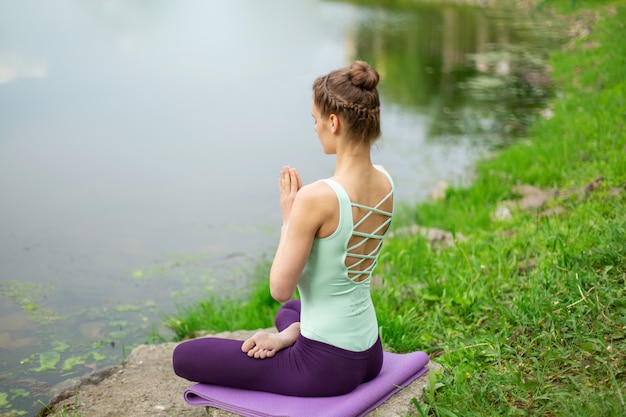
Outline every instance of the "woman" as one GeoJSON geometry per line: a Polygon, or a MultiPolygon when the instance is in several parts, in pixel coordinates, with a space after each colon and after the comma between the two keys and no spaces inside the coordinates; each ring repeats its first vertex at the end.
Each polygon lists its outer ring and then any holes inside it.
{"type": "Polygon", "coordinates": [[[275,323],[279,333],[259,332],[245,342],[215,338],[202,338],[180,343],[173,352],[173,367],[178,375],[191,381],[297,396],[332,396],[348,393],[360,384],[376,377],[381,370],[383,354],[376,317],[369,290],[372,270],[376,264],[383,238],[389,227],[393,209],[393,181],[384,168],[371,164],[370,153],[372,144],[380,135],[379,99],[377,89],[379,74],[365,62],[358,61],[348,67],[334,71],[315,80],[313,87],[312,114],[315,120],[315,129],[325,154],[336,154],[336,167],[334,177],[303,186],[296,169],[289,167],[282,168],[279,180],[280,200],[283,217],[280,239],[270,272],[270,293],[278,302],[285,302],[277,314],[275,323]],[[291,300],[297,287],[301,300],[291,300]]]}

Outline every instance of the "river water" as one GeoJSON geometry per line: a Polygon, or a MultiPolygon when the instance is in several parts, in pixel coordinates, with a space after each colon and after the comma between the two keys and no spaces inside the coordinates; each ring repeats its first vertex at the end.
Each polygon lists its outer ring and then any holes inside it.
{"type": "Polygon", "coordinates": [[[425,199],[440,179],[454,184],[468,182],[475,159],[519,136],[550,90],[542,59],[552,37],[536,28],[551,26],[544,20],[518,16],[517,12],[424,4],[410,9],[388,9],[318,1],[124,1],[120,0],[43,2],[1,1],[0,32],[0,413],[30,414],[49,399],[54,384],[118,362],[134,345],[169,334],[162,327],[162,316],[205,295],[226,292],[244,293],[256,261],[272,253],[281,225],[276,182],[282,165],[295,165],[306,183],[332,174],[334,159],[321,153],[311,118],[311,84],[316,76],[363,58],[381,72],[382,120],[383,135],[375,151],[374,161],[386,165],[396,178],[399,200],[407,205],[425,199]]]}

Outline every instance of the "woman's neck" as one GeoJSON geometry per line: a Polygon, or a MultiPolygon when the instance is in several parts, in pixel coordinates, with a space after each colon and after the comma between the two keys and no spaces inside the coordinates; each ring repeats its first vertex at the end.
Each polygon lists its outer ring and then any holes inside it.
{"type": "Polygon", "coordinates": [[[372,166],[370,154],[371,149],[371,145],[358,145],[350,144],[344,140],[338,148],[336,154],[335,177],[359,175],[370,170],[372,166]]]}

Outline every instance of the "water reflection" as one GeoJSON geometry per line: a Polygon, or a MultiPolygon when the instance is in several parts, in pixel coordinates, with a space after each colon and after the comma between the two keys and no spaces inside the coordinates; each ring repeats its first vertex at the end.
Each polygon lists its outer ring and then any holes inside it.
{"type": "Polygon", "coordinates": [[[152,337],[152,323],[161,323],[161,314],[203,295],[230,290],[244,294],[254,260],[273,249],[280,223],[276,187],[277,173],[284,164],[297,166],[306,183],[332,173],[334,159],[321,154],[310,117],[310,89],[313,78],[358,58],[368,60],[382,72],[383,136],[373,158],[395,173],[399,199],[408,203],[425,198],[439,179],[460,182],[468,177],[475,159],[523,125],[517,109],[534,109],[545,95],[541,79],[528,75],[544,66],[533,46],[540,37],[529,24],[492,11],[450,6],[421,6],[401,10],[357,6],[334,2],[273,0],[150,2],[112,0],[88,2],[69,0],[53,3],[26,1],[4,3],[0,21],[3,33],[0,43],[0,218],[0,350],[0,393],[25,388],[32,396],[12,399],[11,406],[27,410],[50,393],[42,387],[118,361],[125,350],[152,337]],[[52,370],[40,372],[45,352],[59,359],[52,370]],[[524,73],[527,81],[512,89],[524,73]]]}
{"type": "Polygon", "coordinates": [[[532,120],[536,106],[551,94],[551,84],[544,61],[547,47],[561,36],[558,31],[537,30],[535,21],[519,19],[486,9],[457,6],[437,7],[430,4],[418,5],[390,12],[385,9],[371,9],[361,24],[355,25],[347,43],[350,56],[359,56],[372,63],[383,73],[385,99],[403,107],[432,116],[428,136],[440,140],[457,140],[463,136],[472,135],[475,141],[491,143],[501,141],[503,136],[520,136],[532,120]]]}
{"type": "Polygon", "coordinates": [[[28,57],[5,54],[5,55],[0,56],[0,84],[7,84],[15,81],[20,78],[44,78],[47,74],[46,64],[44,62],[28,57]]]}

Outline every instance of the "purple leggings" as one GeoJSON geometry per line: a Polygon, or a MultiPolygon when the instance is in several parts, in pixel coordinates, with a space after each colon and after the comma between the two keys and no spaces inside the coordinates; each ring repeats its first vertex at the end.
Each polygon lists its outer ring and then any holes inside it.
{"type": "MultiPolygon", "coordinates": [[[[261,360],[248,357],[246,353],[241,351],[242,341],[217,338],[199,338],[180,343],[173,352],[173,368],[177,375],[190,381],[294,396],[313,397],[342,395],[351,391],[361,383],[369,381],[378,375],[382,366],[383,355],[380,337],[373,346],[363,352],[354,352],[299,336],[295,344],[276,353],[274,357],[261,360]]],[[[275,324],[279,332],[300,319],[300,300],[291,300],[283,305],[276,315],[275,324]]]]}

